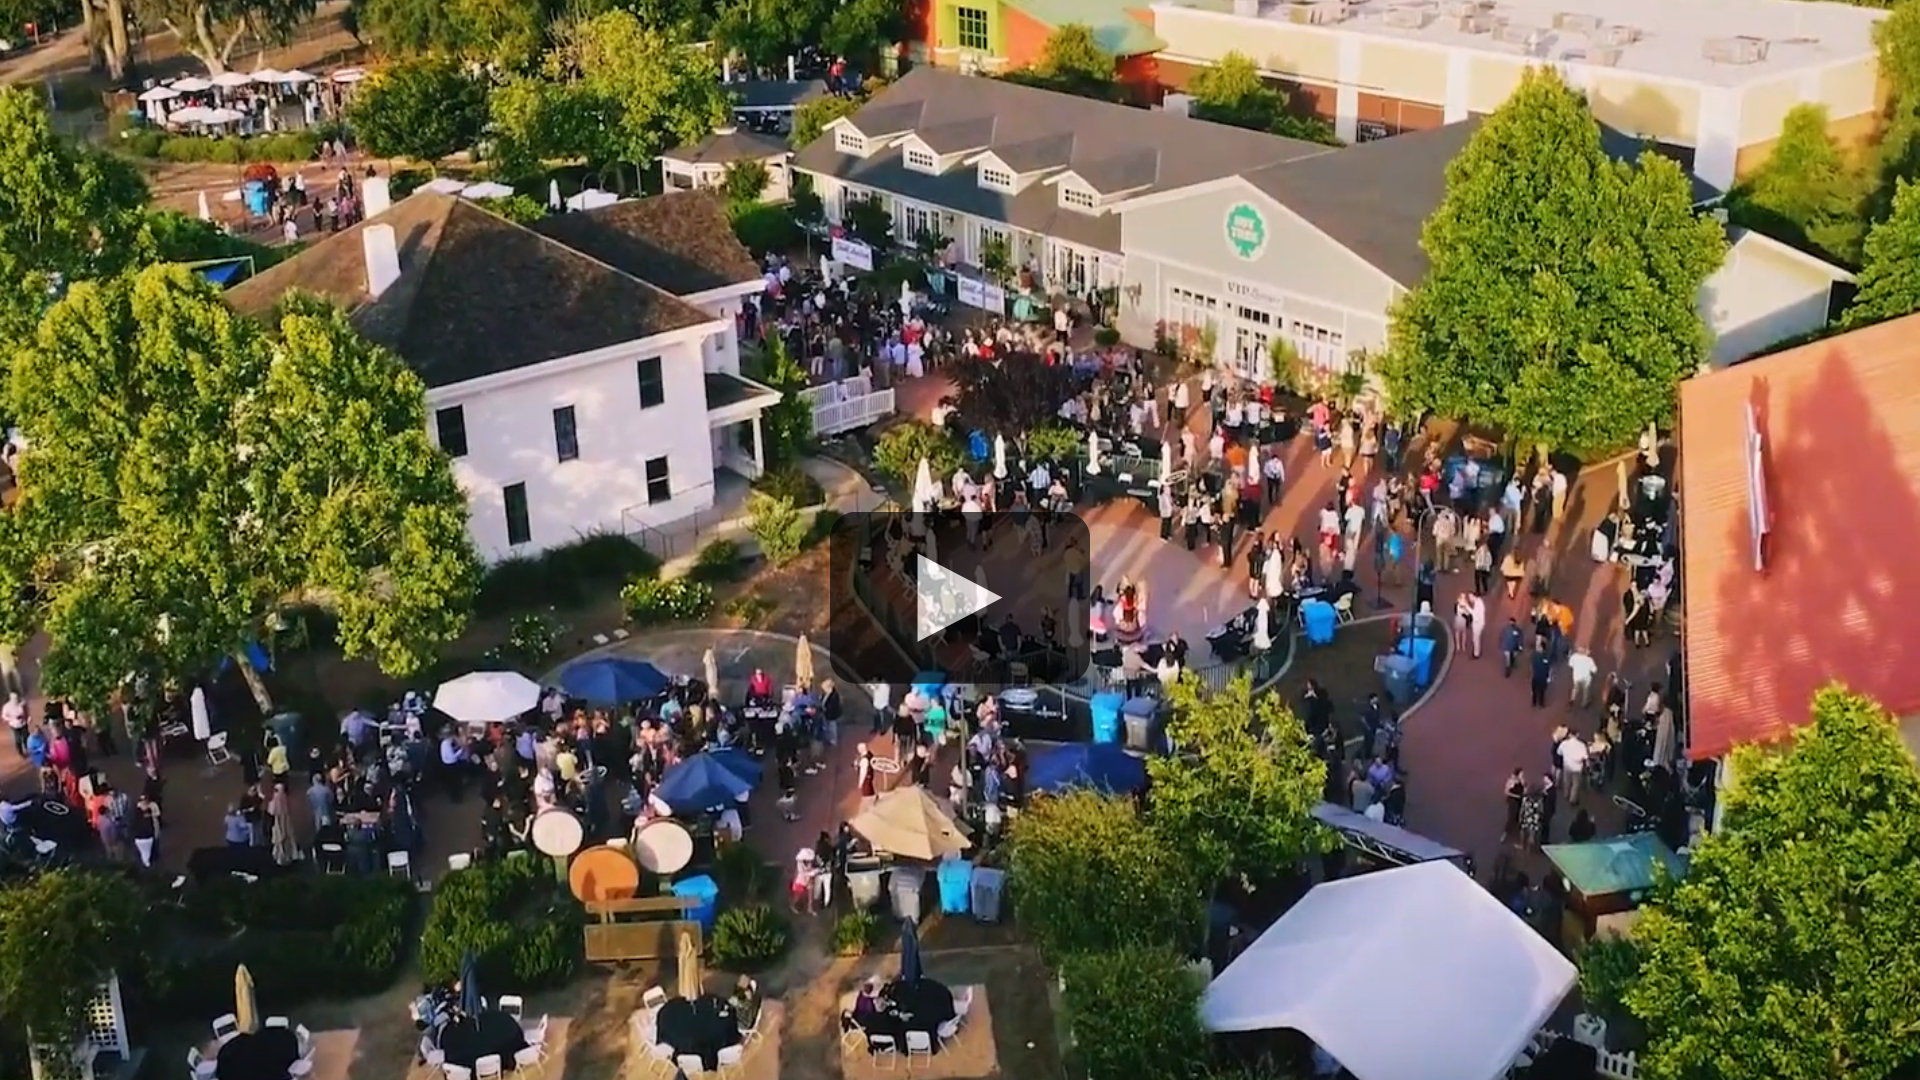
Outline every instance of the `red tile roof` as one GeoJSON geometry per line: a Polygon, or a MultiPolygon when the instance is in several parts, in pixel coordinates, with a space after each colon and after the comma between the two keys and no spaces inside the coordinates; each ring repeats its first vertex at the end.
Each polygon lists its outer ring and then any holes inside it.
{"type": "Polygon", "coordinates": [[[1720,756],[1737,743],[1776,741],[1806,722],[1813,691],[1835,679],[1878,700],[1897,717],[1920,712],[1920,316],[1910,316],[1692,379],[1682,386],[1679,463],[1686,607],[1685,643],[1691,731],[1689,753],[1697,760],[1720,756]],[[1770,518],[1764,571],[1754,567],[1745,446],[1749,402],[1760,417],[1770,518]]]}

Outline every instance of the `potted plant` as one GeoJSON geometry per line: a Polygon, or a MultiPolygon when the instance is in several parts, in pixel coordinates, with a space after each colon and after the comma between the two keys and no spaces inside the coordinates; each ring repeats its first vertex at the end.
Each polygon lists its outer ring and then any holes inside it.
{"type": "Polygon", "coordinates": [[[1012,272],[1012,259],[1010,247],[1006,238],[996,235],[988,238],[982,247],[980,254],[980,269],[990,281],[1003,287],[1009,282],[1012,272]]]}
{"type": "Polygon", "coordinates": [[[1304,396],[1305,364],[1298,351],[1288,339],[1276,337],[1268,344],[1269,378],[1275,388],[1291,394],[1304,396]]]}

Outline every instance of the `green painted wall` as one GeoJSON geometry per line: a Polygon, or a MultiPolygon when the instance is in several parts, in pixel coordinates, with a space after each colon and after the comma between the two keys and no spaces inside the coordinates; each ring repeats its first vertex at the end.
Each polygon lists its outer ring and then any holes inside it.
{"type": "Polygon", "coordinates": [[[938,0],[937,30],[939,39],[935,44],[940,48],[961,48],[958,11],[963,7],[985,12],[987,19],[988,54],[997,57],[1005,56],[1005,21],[999,0],[938,0]]]}

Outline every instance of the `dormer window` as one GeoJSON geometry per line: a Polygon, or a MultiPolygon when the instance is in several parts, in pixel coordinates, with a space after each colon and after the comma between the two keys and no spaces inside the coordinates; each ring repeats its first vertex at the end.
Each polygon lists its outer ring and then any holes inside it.
{"type": "Polygon", "coordinates": [[[1069,184],[1059,185],[1060,196],[1059,200],[1062,206],[1084,212],[1095,212],[1098,208],[1098,199],[1094,193],[1084,188],[1069,184]]]}
{"type": "Polygon", "coordinates": [[[835,146],[838,151],[845,153],[863,155],[867,152],[866,140],[863,134],[843,126],[837,129],[835,135],[835,146]]]}
{"type": "Polygon", "coordinates": [[[925,147],[909,143],[904,152],[904,159],[907,167],[916,171],[928,173],[937,173],[939,169],[938,157],[925,147]]]}
{"type": "Polygon", "coordinates": [[[982,163],[979,168],[979,182],[982,187],[1009,193],[1014,192],[1016,183],[1014,175],[1010,170],[990,164],[982,163]]]}

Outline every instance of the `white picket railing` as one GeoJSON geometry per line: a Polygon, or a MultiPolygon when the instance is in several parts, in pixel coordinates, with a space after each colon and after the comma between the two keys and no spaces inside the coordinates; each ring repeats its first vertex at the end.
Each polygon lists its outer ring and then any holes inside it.
{"type": "Polygon", "coordinates": [[[806,388],[798,394],[812,406],[814,434],[824,436],[835,435],[870,425],[891,416],[895,410],[895,392],[891,389],[873,390],[870,380],[863,375],[833,383],[806,388]]]}
{"type": "MultiPolygon", "coordinates": [[[[1598,1075],[1614,1080],[1637,1080],[1637,1057],[1631,1051],[1616,1053],[1597,1046],[1596,1070],[1598,1075]]],[[[1533,1041],[1533,1053],[1536,1057],[1545,1052],[1552,1043],[1567,1036],[1543,1029],[1535,1034],[1533,1041]]]]}

